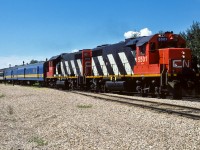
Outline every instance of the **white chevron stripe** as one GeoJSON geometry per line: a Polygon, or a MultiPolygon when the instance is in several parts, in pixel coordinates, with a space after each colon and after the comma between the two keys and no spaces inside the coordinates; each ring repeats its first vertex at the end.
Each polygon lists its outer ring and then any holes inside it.
{"type": "Polygon", "coordinates": [[[112,68],[114,73],[114,75],[119,75],[120,73],[118,67],[112,54],[109,54],[107,55],[112,68]]]}
{"type": "Polygon", "coordinates": [[[103,73],[103,75],[108,75],[108,73],[104,60],[103,62],[103,57],[101,56],[97,56],[98,59],[102,69],[103,73]]]}
{"type": "Polygon", "coordinates": [[[63,62],[61,62],[61,69],[62,75],[66,76],[65,75],[67,74],[65,74],[63,62]]]}
{"type": "Polygon", "coordinates": [[[75,65],[74,60],[69,61],[71,62],[72,68],[76,77],[77,73],[75,65]]]}
{"type": "Polygon", "coordinates": [[[136,51],[131,51],[131,53],[133,56],[135,60],[136,62],[137,60],[136,55],[136,51]]]}
{"type": "Polygon", "coordinates": [[[56,75],[58,75],[58,67],[56,65],[56,75]]]}
{"type": "Polygon", "coordinates": [[[81,59],[77,59],[77,63],[80,70],[80,75],[82,75],[82,63],[81,59]]]}
{"type": "Polygon", "coordinates": [[[71,72],[70,70],[68,61],[65,61],[65,63],[68,76],[69,74],[70,76],[71,72]]]}
{"type": "Polygon", "coordinates": [[[124,52],[119,52],[121,53],[118,53],[121,60],[125,69],[127,74],[133,74],[132,68],[131,67],[126,56],[124,52]]]}
{"type": "Polygon", "coordinates": [[[98,76],[99,74],[96,66],[93,58],[92,59],[92,68],[94,76],[98,76]]]}

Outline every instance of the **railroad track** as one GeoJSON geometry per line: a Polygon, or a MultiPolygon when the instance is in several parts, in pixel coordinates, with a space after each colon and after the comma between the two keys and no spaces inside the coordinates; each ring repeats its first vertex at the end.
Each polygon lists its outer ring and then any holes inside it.
{"type": "Polygon", "coordinates": [[[124,104],[129,105],[140,107],[157,111],[165,113],[178,115],[181,116],[198,120],[200,120],[200,108],[198,108],[186,106],[174,104],[172,104],[161,102],[147,100],[143,98],[137,98],[126,96],[113,94],[101,93],[82,92],[78,91],[73,91],[73,93],[80,94],[85,96],[89,96],[94,98],[103,99],[101,100],[116,102],[124,104]]]}

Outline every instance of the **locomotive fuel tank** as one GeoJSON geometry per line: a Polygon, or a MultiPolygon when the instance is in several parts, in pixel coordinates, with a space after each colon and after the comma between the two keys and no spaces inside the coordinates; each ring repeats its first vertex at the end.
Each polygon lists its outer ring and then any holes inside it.
{"type": "Polygon", "coordinates": [[[59,88],[66,89],[67,87],[67,81],[65,80],[57,80],[56,83],[56,87],[59,88]]]}
{"type": "Polygon", "coordinates": [[[124,81],[106,81],[105,86],[107,90],[114,91],[124,91],[126,88],[126,82],[124,81]]]}

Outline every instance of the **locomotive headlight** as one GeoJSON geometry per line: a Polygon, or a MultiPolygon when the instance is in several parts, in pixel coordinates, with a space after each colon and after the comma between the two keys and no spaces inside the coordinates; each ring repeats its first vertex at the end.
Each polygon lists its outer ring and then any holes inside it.
{"type": "Polygon", "coordinates": [[[185,55],[185,52],[184,51],[180,52],[184,55],[185,55]]]}
{"type": "Polygon", "coordinates": [[[185,59],[185,51],[180,52],[182,53],[182,59],[185,59]]]}

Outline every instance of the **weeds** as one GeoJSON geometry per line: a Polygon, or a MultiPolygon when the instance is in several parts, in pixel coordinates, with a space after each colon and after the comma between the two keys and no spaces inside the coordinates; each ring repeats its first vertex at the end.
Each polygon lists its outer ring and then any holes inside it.
{"type": "Polygon", "coordinates": [[[88,105],[77,105],[78,108],[91,108],[93,106],[90,104],[88,105]]]}
{"type": "Polygon", "coordinates": [[[8,108],[8,112],[10,115],[14,114],[14,110],[13,110],[12,106],[9,105],[8,108]]]}
{"type": "Polygon", "coordinates": [[[6,96],[4,94],[0,94],[0,98],[2,98],[6,96]]]}
{"type": "Polygon", "coordinates": [[[38,145],[36,146],[44,146],[48,144],[49,143],[41,138],[37,137],[33,137],[28,141],[30,142],[34,142],[38,145]]]}

